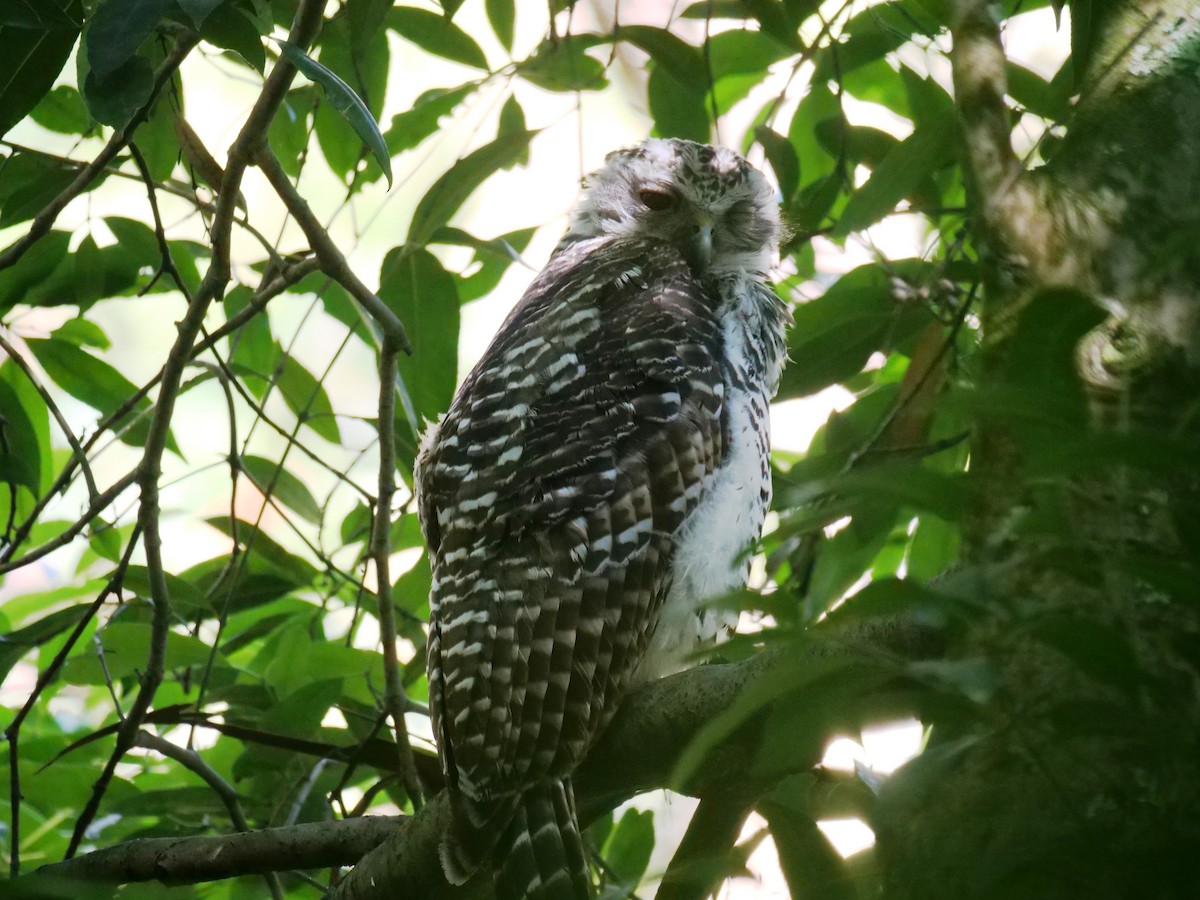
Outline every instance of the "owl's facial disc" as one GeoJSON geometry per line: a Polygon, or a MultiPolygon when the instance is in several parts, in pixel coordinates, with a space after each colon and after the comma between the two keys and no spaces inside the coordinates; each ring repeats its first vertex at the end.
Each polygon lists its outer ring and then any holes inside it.
{"type": "Polygon", "coordinates": [[[760,172],[731,150],[686,141],[651,139],[637,146],[610,154],[604,167],[586,179],[585,193],[573,212],[566,242],[604,235],[648,237],[674,245],[697,275],[709,269],[763,271],[769,266],[778,242],[779,223],[776,193],[760,172]]]}

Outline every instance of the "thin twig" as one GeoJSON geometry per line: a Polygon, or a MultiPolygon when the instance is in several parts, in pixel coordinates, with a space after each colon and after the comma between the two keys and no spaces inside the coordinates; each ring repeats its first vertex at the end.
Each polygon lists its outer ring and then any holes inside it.
{"type": "Polygon", "coordinates": [[[377,582],[377,606],[384,657],[385,687],[385,707],[392,719],[395,733],[400,777],[416,810],[422,805],[423,797],[404,718],[407,707],[407,698],[401,682],[397,648],[397,634],[395,612],[391,590],[390,565],[391,502],[395,491],[395,449],[394,426],[398,350],[392,337],[385,335],[379,363],[379,406],[378,427],[380,450],[378,495],[368,552],[374,564],[377,582]]]}
{"type": "Polygon", "coordinates": [[[312,212],[308,204],[292,184],[278,159],[265,144],[258,148],[256,162],[277,194],[300,226],[321,263],[322,270],[350,293],[374,319],[386,338],[392,340],[400,351],[411,354],[412,348],[401,322],[392,310],[357,277],[327,231],[312,212]]]}

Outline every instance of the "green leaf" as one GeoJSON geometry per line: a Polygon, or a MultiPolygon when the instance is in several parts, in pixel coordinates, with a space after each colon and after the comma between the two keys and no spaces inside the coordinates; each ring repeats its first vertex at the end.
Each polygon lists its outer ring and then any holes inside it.
{"type": "Polygon", "coordinates": [[[515,0],[486,0],[485,5],[487,17],[494,33],[505,49],[511,52],[513,48],[515,12],[515,0]]]}
{"type": "Polygon", "coordinates": [[[643,811],[630,808],[624,812],[605,843],[603,854],[605,861],[620,885],[627,888],[636,887],[646,872],[655,843],[655,837],[652,811],[643,811]]]}
{"type": "MultiPolygon", "coordinates": [[[[498,135],[522,134],[527,131],[525,114],[515,95],[510,95],[501,109],[498,125],[498,135]]],[[[529,152],[527,146],[525,152],[515,159],[512,164],[505,168],[511,168],[516,165],[527,165],[529,161],[529,152]]]]}
{"type": "Polygon", "coordinates": [[[448,244],[469,247],[475,250],[474,258],[467,268],[476,268],[470,276],[458,276],[458,292],[460,304],[484,297],[495,288],[512,263],[521,261],[520,254],[528,245],[536,229],[528,228],[508,233],[491,240],[477,238],[457,228],[443,227],[434,232],[430,240],[430,244],[448,244]]]}
{"type": "Polygon", "coordinates": [[[320,525],[322,520],[321,509],[310,491],[300,479],[276,462],[262,457],[247,455],[240,458],[240,466],[250,477],[258,489],[265,494],[269,493],[308,521],[315,525],[320,525]]]}
{"type": "Polygon", "coordinates": [[[102,81],[115,74],[129,62],[142,44],[153,32],[173,5],[174,0],[102,0],[89,22],[85,40],[88,64],[92,73],[102,81]]]}
{"type": "Polygon", "coordinates": [[[89,114],[81,96],[73,86],[61,85],[56,87],[43,97],[30,113],[31,117],[41,126],[58,133],[67,134],[81,134],[89,128],[91,123],[89,114]]]}
{"type": "Polygon", "coordinates": [[[870,226],[891,212],[899,201],[909,196],[933,173],[954,161],[957,143],[957,135],[953,117],[927,127],[919,127],[912,135],[890,151],[875,168],[867,182],[852,194],[835,228],[834,234],[841,236],[870,226]]]}
{"type": "Polygon", "coordinates": [[[76,10],[71,3],[65,3],[57,0],[3,0],[0,4],[0,26],[10,26],[26,29],[49,29],[54,28],[78,31],[82,26],[81,9],[76,10]]]}
{"type": "Polygon", "coordinates": [[[152,179],[156,182],[164,182],[168,180],[180,158],[180,147],[174,124],[174,112],[169,96],[163,95],[156,100],[146,121],[138,128],[135,138],[135,144],[143,156],[152,179]]]}
{"type": "MultiPolygon", "coordinates": [[[[112,621],[97,634],[104,651],[105,671],[91,643],[71,657],[63,668],[63,679],[72,684],[105,684],[108,678],[119,680],[136,674],[145,667],[147,650],[151,642],[151,626],[145,623],[112,621]]],[[[198,638],[170,631],[167,637],[166,665],[171,671],[206,666],[213,649],[198,638]]],[[[228,665],[219,651],[214,658],[218,666],[228,665]]]]}
{"type": "Polygon", "coordinates": [[[685,82],[678,79],[664,67],[655,64],[648,79],[648,96],[650,111],[654,121],[654,136],[683,138],[707,144],[710,138],[710,125],[705,82],[685,82]]]}
{"type": "Polygon", "coordinates": [[[227,0],[178,0],[180,7],[189,17],[197,28],[203,26],[209,15],[218,7],[224,4],[227,0]]]}
{"type": "Polygon", "coordinates": [[[138,111],[146,105],[153,91],[153,70],[149,61],[141,56],[133,56],[115,71],[103,78],[94,71],[89,71],[84,82],[83,95],[91,115],[100,123],[116,128],[125,126],[138,111]]]}
{"type": "Polygon", "coordinates": [[[1030,112],[1054,122],[1065,120],[1071,112],[1069,79],[1056,77],[1049,82],[1030,70],[1013,62],[1008,62],[1006,69],[1007,73],[1008,93],[1016,102],[1030,112]]]}
{"type": "Polygon", "coordinates": [[[52,337],[80,346],[90,346],[102,349],[107,349],[111,346],[111,342],[101,327],[92,321],[79,316],[68,321],[52,332],[52,337]]]}
{"type": "Polygon", "coordinates": [[[277,385],[289,407],[301,421],[322,437],[332,443],[340,443],[340,433],[328,395],[316,378],[291,356],[285,356],[277,385]]]}
{"type": "Polygon", "coordinates": [[[48,614],[21,629],[0,635],[0,681],[4,678],[15,664],[28,652],[50,640],[75,625],[83,616],[89,608],[91,604],[77,604],[48,614]]]}
{"type": "MultiPolygon", "coordinates": [[[[887,270],[875,265],[863,266],[844,275],[819,298],[800,305],[793,310],[795,324],[789,334],[789,357],[792,361],[785,370],[779,393],[780,397],[803,396],[847,379],[861,370],[873,352],[892,348],[915,334],[932,319],[927,310],[898,302],[893,295],[891,278],[906,269],[901,260],[887,270]]],[[[917,272],[926,265],[917,261],[917,265],[908,268],[917,272]]]]}
{"type": "MultiPolygon", "coordinates": [[[[237,542],[240,547],[247,548],[252,559],[257,559],[261,565],[250,567],[253,574],[269,571],[281,576],[290,586],[300,588],[310,586],[319,575],[314,566],[305,559],[288,551],[262,531],[251,524],[239,519],[236,523],[237,542]]],[[[233,539],[235,530],[233,521],[226,515],[207,518],[206,523],[233,539]]],[[[221,578],[221,567],[228,561],[219,557],[195,568],[211,566],[214,580],[221,578]]],[[[201,577],[190,577],[188,573],[183,573],[182,577],[208,592],[213,586],[201,577]]]]}
{"type": "Polygon", "coordinates": [[[19,470],[31,477],[34,494],[49,486],[52,476],[52,450],[50,440],[50,416],[43,400],[24,373],[11,361],[6,360],[0,367],[0,412],[5,418],[3,432],[8,442],[7,448],[19,470]]]}
{"type": "Polygon", "coordinates": [[[265,70],[266,54],[254,9],[233,0],[227,0],[205,18],[201,33],[204,39],[215,46],[234,52],[251,67],[261,73],[265,70]]]}
{"type": "MultiPolygon", "coordinates": [[[[363,101],[375,122],[382,111],[387,85],[387,73],[390,60],[386,32],[381,29],[362,39],[361,46],[357,46],[346,19],[338,19],[328,24],[321,38],[320,62],[345,81],[363,101]]],[[[345,139],[344,125],[338,112],[327,103],[317,107],[314,121],[315,129],[322,152],[331,168],[344,179],[357,168],[362,155],[361,148],[345,139]]],[[[377,177],[375,168],[371,166],[372,178],[377,177]]]]}
{"type": "Polygon", "coordinates": [[[350,38],[350,46],[356,55],[364,52],[377,35],[382,35],[387,19],[387,15],[393,4],[392,0],[347,0],[344,6],[344,13],[349,24],[350,38]]]}
{"type": "Polygon", "coordinates": [[[51,23],[34,27],[20,27],[9,20],[0,25],[0,137],[36,107],[49,90],[68,59],[79,33],[83,13],[82,0],[39,0],[38,8],[29,15],[50,19],[51,23]]]}
{"type": "MultiPolygon", "coordinates": [[[[201,590],[184,578],[168,573],[163,573],[172,605],[177,609],[184,609],[207,612],[212,611],[212,605],[201,590]]],[[[145,566],[132,565],[127,568],[123,583],[124,589],[139,597],[149,601],[153,596],[150,584],[149,571],[145,566]]]]}
{"type": "Polygon", "coordinates": [[[457,162],[434,183],[416,207],[410,227],[408,240],[410,244],[422,246],[428,243],[433,233],[448,222],[461,205],[484,181],[498,170],[512,166],[527,150],[529,143],[537,132],[525,131],[498,136],[496,140],[474,151],[457,162]]]}
{"type": "Polygon", "coordinates": [[[394,30],[402,37],[434,55],[487,71],[488,67],[486,57],[476,42],[468,34],[445,17],[420,9],[409,7],[395,7],[388,15],[388,27],[394,30]]]}
{"type": "MultiPolygon", "coordinates": [[[[111,366],[71,343],[51,338],[47,339],[29,339],[26,343],[50,378],[72,396],[102,413],[111,413],[137,391],[137,387],[111,366]]],[[[119,438],[130,445],[140,447],[145,445],[150,422],[148,414],[152,405],[148,398],[143,398],[134,408],[134,415],[142,415],[133,426],[119,431],[119,438]]],[[[168,437],[168,447],[178,454],[178,448],[173,437],[168,437]]]]}
{"type": "Polygon", "coordinates": [[[762,146],[780,187],[783,198],[790,198],[798,188],[800,177],[800,169],[794,148],[788,140],[766,126],[761,125],[754,128],[755,138],[762,146]]]}
{"type": "Polygon", "coordinates": [[[268,131],[268,142],[286,172],[294,178],[299,176],[303,156],[309,140],[309,115],[313,110],[316,98],[315,89],[311,86],[303,86],[289,91],[272,121],[268,131]]]}
{"type": "Polygon", "coordinates": [[[475,91],[476,86],[472,84],[452,89],[434,89],[421,94],[409,109],[392,117],[390,128],[383,134],[389,151],[394,155],[416,146],[439,129],[441,119],[450,113],[468,96],[475,91]]]}
{"type": "Polygon", "coordinates": [[[596,35],[577,34],[560,37],[557,41],[549,40],[543,41],[532,55],[517,65],[516,72],[528,82],[545,90],[561,92],[603,89],[608,84],[604,65],[584,51],[604,41],[596,35]]]}
{"type": "Polygon", "coordinates": [[[1040,291],[1022,308],[1007,356],[1006,372],[1009,383],[1055,398],[1065,425],[1082,428],[1089,419],[1088,404],[1076,364],[1076,348],[1085,334],[1105,320],[1106,314],[1088,295],[1071,289],[1053,288],[1040,291]]]}
{"type": "Polygon", "coordinates": [[[648,53],[657,68],[664,68],[677,80],[685,84],[697,85],[706,90],[709,80],[709,73],[701,51],[665,29],[642,25],[623,25],[616,33],[619,39],[633,44],[648,53]]]}
{"type": "MultiPolygon", "coordinates": [[[[23,485],[36,494],[40,486],[41,449],[38,445],[36,431],[16,391],[5,380],[0,380],[0,461],[0,481],[11,486],[23,485]]],[[[16,368],[6,363],[6,368],[16,368]]]]}
{"type": "Polygon", "coordinates": [[[312,59],[297,47],[285,41],[279,41],[284,55],[298,70],[322,87],[326,96],[352,127],[380,165],[390,186],[392,181],[390,154],[377,123],[364,103],[350,87],[329,69],[312,59]]]}
{"type": "Polygon", "coordinates": [[[18,153],[0,164],[0,229],[31,219],[73,182],[78,172],[75,167],[67,166],[49,157],[30,153],[18,153]]]}
{"type": "Polygon", "coordinates": [[[788,138],[795,148],[802,177],[802,185],[819,181],[834,172],[837,164],[836,154],[832,155],[817,141],[814,129],[817,123],[830,119],[844,123],[839,102],[827,85],[813,82],[808,93],[800,103],[789,127],[788,138]]]}
{"type": "Polygon", "coordinates": [[[459,331],[459,302],[453,279],[429,251],[420,249],[409,252],[400,247],[388,253],[381,270],[379,295],[404,323],[413,345],[413,355],[399,359],[399,373],[413,413],[412,424],[419,431],[427,420],[433,420],[449,407],[457,383],[456,366],[459,331]]]}
{"type": "Polygon", "coordinates": [[[734,75],[747,74],[760,76],[758,81],[764,79],[771,65],[780,60],[792,56],[797,50],[795,33],[791,32],[791,47],[762,31],[734,29],[710,36],[709,42],[709,54],[714,82],[734,75]]]}

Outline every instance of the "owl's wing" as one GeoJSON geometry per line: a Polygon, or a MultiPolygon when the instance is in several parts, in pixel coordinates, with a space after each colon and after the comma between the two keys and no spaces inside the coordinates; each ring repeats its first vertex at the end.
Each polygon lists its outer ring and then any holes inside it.
{"type": "Polygon", "coordinates": [[[653,241],[601,238],[561,250],[530,288],[460,392],[418,462],[418,494],[433,559],[433,626],[429,654],[431,703],[451,785],[473,800],[499,802],[545,776],[562,776],[577,764],[630,682],[669,582],[668,567],[676,533],[720,462],[724,445],[720,323],[716,311],[676,252],[653,241]]]}

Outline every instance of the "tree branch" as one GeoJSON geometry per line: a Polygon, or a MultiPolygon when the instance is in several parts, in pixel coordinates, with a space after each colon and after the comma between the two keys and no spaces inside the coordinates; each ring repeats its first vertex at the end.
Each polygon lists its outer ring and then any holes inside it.
{"type": "MultiPolygon", "coordinates": [[[[183,372],[200,331],[209,303],[223,294],[230,277],[229,248],[233,217],[242,178],[296,74],[293,66],[281,59],[272,71],[230,151],[212,228],[213,252],[211,264],[182,321],[178,323],[178,336],[162,369],[161,386],[137,479],[141,494],[138,522],[142,529],[152,604],[151,643],[136,699],[118,731],[115,746],[75,824],[66,857],[73,856],[96,814],[119,761],[133,744],[163,677],[172,605],[161,553],[162,541],[159,525],[159,479],[173,411],[183,372]]],[[[289,40],[298,46],[306,48],[317,33],[322,17],[326,0],[303,0],[296,13],[289,40]]]]}
{"type": "Polygon", "coordinates": [[[159,881],[168,884],[189,884],[291,869],[310,869],[351,865],[397,831],[406,819],[400,816],[370,816],[218,836],[151,838],[136,839],[38,869],[37,875],[116,883],[159,881]]]}
{"type": "MultiPolygon", "coordinates": [[[[758,718],[750,717],[727,738],[685,785],[676,784],[676,767],[685,750],[706,726],[736,703],[739,697],[779,684],[783,674],[795,678],[841,654],[852,660],[856,649],[908,659],[938,652],[937,636],[924,627],[903,621],[882,620],[831,633],[813,648],[766,651],[739,663],[700,666],[643,686],[627,698],[616,717],[573,778],[581,823],[588,823],[638,793],[668,786],[702,797],[722,795],[729,785],[729,758],[750,759],[758,740],[758,718]]],[[[355,869],[331,892],[331,900],[364,900],[388,897],[452,898],[490,897],[490,873],[482,873],[462,888],[450,888],[442,875],[437,846],[451,819],[447,795],[442,791],[410,819],[352,819],[221,837],[168,838],[128,842],[38,870],[48,876],[125,880],[197,881],[274,871],[355,864],[355,869]]],[[[806,771],[818,761],[798,753],[791,770],[806,771]]]]}

